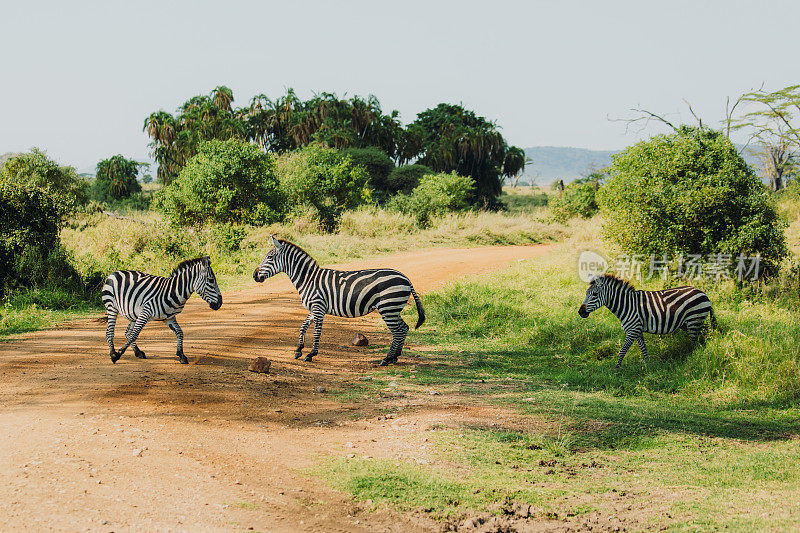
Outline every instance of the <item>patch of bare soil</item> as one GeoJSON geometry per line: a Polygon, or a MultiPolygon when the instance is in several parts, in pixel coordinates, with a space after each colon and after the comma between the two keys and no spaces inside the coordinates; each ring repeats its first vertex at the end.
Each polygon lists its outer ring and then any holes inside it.
{"type": "MultiPolygon", "coordinates": [[[[249,289],[226,294],[224,307],[216,313],[195,297],[178,318],[185,333],[185,350],[191,364],[181,366],[175,357],[175,336],[161,323],[148,324],[138,342],[148,359],[135,359],[130,351],[115,365],[109,360],[103,325],[86,319],[52,330],[35,333],[0,345],[0,530],[79,530],[124,531],[128,530],[393,531],[441,530],[444,525],[420,516],[398,514],[383,510],[368,513],[346,496],[306,473],[326,454],[426,460],[420,429],[440,424],[487,424],[496,420],[496,409],[454,397],[377,394],[373,402],[349,403],[336,394],[386,371],[375,366],[384,354],[372,346],[354,347],[350,342],[356,332],[366,332],[371,344],[388,345],[390,335],[373,320],[326,317],[320,353],[311,364],[292,359],[299,326],[305,316],[297,295],[285,275],[249,289]],[[254,357],[267,357],[272,363],[268,374],[247,371],[254,357]],[[388,408],[406,406],[402,416],[386,418],[388,408]]],[[[350,264],[346,268],[391,267],[406,272],[419,292],[429,291],[448,281],[502,267],[513,261],[541,256],[548,246],[424,250],[350,264]]],[[[414,365],[426,356],[412,353],[399,364],[414,365]]],[[[121,340],[125,323],[118,323],[116,339],[121,340]]],[[[537,517],[536,524],[546,525],[546,517],[537,517]]]]}

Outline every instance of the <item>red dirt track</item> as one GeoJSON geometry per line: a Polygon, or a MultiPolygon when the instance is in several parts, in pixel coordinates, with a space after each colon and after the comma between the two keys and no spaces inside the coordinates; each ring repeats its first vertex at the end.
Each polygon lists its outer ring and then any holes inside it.
{"type": "MultiPolygon", "coordinates": [[[[175,335],[161,323],[148,323],[138,342],[149,359],[138,360],[130,349],[116,365],[109,360],[104,323],[82,320],[0,344],[0,531],[131,531],[154,530],[223,531],[253,529],[259,531],[413,531],[437,527],[426,519],[382,510],[370,512],[308,473],[324,455],[425,459],[422,430],[430,425],[478,416],[488,409],[441,396],[349,402],[331,396],[375,372],[383,352],[349,345],[355,332],[365,332],[372,344],[387,345],[391,337],[376,315],[358,319],[326,317],[319,354],[311,364],[292,359],[299,326],[306,314],[285,274],[251,288],[224,294],[224,306],[216,313],[195,295],[177,318],[185,334],[184,346],[190,365],[180,365],[175,356],[175,335]],[[248,364],[258,355],[273,361],[269,375],[247,372],[248,364]],[[401,402],[406,409],[391,420],[377,418],[386,408],[401,402]]],[[[450,281],[503,267],[514,261],[542,256],[549,246],[419,250],[340,266],[344,268],[389,267],[403,271],[422,295],[450,281]]],[[[425,361],[423,357],[401,357],[400,364],[412,365],[425,361]]],[[[117,344],[123,337],[126,320],[117,323],[117,344]]],[[[407,342],[415,344],[413,329],[407,342]]]]}

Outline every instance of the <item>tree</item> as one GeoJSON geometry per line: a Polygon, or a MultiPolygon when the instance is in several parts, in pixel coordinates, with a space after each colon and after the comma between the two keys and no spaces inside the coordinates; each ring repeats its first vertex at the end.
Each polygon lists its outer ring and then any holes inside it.
{"type": "Polygon", "coordinates": [[[96,167],[96,177],[92,187],[92,195],[95,200],[102,202],[111,202],[130,197],[134,193],[141,192],[142,188],[137,179],[140,167],[147,164],[137,162],[131,159],[127,159],[120,155],[116,155],[110,158],[99,161],[96,167]]]}
{"type": "Polygon", "coordinates": [[[589,218],[596,214],[598,209],[596,194],[605,178],[605,173],[596,170],[584,178],[576,179],[550,200],[548,204],[551,208],[553,219],[562,223],[573,217],[589,218]]]}
{"type": "Polygon", "coordinates": [[[197,153],[199,145],[204,141],[213,140],[245,139],[248,134],[243,112],[232,107],[233,92],[225,86],[218,86],[208,95],[196,96],[187,101],[180,107],[176,116],[164,111],[155,112],[145,119],[143,130],[152,138],[150,145],[153,156],[158,164],[158,179],[165,184],[169,184],[178,174],[189,159],[197,153]]]}
{"type": "Polygon", "coordinates": [[[510,149],[494,123],[490,122],[461,106],[441,103],[435,108],[421,112],[408,128],[408,146],[420,148],[418,163],[425,164],[437,172],[454,172],[473,178],[476,186],[472,205],[494,208],[498,206],[497,198],[502,191],[502,176],[513,176],[524,170],[525,161],[524,152],[517,148],[510,149]]]}
{"type": "Polygon", "coordinates": [[[341,151],[346,155],[350,157],[354,163],[364,168],[367,172],[369,176],[369,185],[373,192],[373,197],[382,201],[389,196],[393,192],[388,182],[388,177],[395,167],[394,162],[379,147],[369,147],[365,148],[351,148],[341,151]]]}
{"type": "Polygon", "coordinates": [[[767,272],[775,273],[780,262],[788,253],[782,224],[774,204],[768,192],[723,132],[705,128],[681,126],[672,134],[655,136],[632,146],[616,156],[608,169],[609,178],[597,193],[598,204],[606,219],[604,234],[626,253],[649,255],[697,255],[706,260],[710,254],[723,254],[731,257],[760,255],[767,272]]]}
{"type": "Polygon", "coordinates": [[[175,224],[202,224],[208,222],[244,224],[265,224],[277,221],[282,217],[284,202],[281,195],[275,170],[275,162],[272,156],[263,152],[256,146],[239,140],[232,139],[225,141],[214,140],[201,142],[196,155],[192,157],[174,180],[157,193],[154,199],[155,205],[164,212],[175,224]]]}
{"type": "Polygon", "coordinates": [[[324,229],[331,231],[337,227],[343,212],[368,202],[371,198],[368,182],[369,176],[362,166],[356,165],[350,157],[337,150],[318,144],[311,144],[293,152],[279,156],[277,167],[281,188],[289,207],[306,207],[313,211],[324,229]]]}
{"type": "Polygon", "coordinates": [[[27,287],[52,281],[63,287],[74,287],[80,284],[80,277],[67,261],[60,244],[59,234],[68,216],[86,201],[87,183],[78,176],[72,167],[61,167],[47,157],[44,152],[35,149],[30,153],[17,155],[6,160],[0,168],[0,293],[11,287],[22,286],[27,287]]]}
{"type": "Polygon", "coordinates": [[[468,201],[474,190],[475,184],[473,179],[467,176],[461,176],[454,172],[449,173],[429,174],[423,176],[419,184],[409,195],[402,194],[395,196],[388,205],[402,212],[414,215],[421,226],[429,225],[431,218],[466,209],[469,205],[468,201]]]}
{"type": "Polygon", "coordinates": [[[431,168],[421,164],[412,164],[408,165],[402,165],[394,168],[386,178],[386,185],[387,197],[398,193],[409,194],[419,185],[423,176],[434,173],[431,168]]]}
{"type": "Polygon", "coordinates": [[[750,110],[734,122],[733,129],[746,129],[750,131],[750,142],[756,141],[758,147],[753,151],[762,159],[765,175],[769,179],[772,190],[781,190],[785,185],[785,176],[793,170],[800,147],[800,126],[797,122],[797,115],[800,111],[800,85],[794,85],[772,92],[768,92],[761,89],[747,93],[740,98],[741,101],[750,104],[750,110]]]}

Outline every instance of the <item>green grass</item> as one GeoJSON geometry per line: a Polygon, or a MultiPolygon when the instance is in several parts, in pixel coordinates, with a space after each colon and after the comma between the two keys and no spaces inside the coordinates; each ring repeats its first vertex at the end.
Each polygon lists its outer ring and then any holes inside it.
{"type": "Polygon", "coordinates": [[[84,316],[89,313],[99,310],[99,302],[88,301],[82,295],[78,295],[59,289],[33,289],[22,291],[16,291],[5,297],[0,303],[0,339],[27,332],[39,330],[63,322],[84,316]]]}
{"type": "MultiPolygon", "coordinates": [[[[429,228],[420,228],[413,217],[374,207],[366,207],[344,213],[338,233],[321,232],[316,221],[302,214],[285,223],[262,227],[235,227],[220,225],[197,228],[176,228],[169,226],[158,212],[121,209],[119,219],[98,212],[77,215],[61,233],[62,242],[76,268],[84,278],[98,272],[103,275],[119,269],[134,269],[166,276],[183,259],[209,254],[222,291],[252,286],[252,272],[271,246],[268,239],[271,234],[294,241],[307,249],[321,264],[326,265],[401,251],[434,247],[527,244],[553,240],[564,236],[563,226],[548,226],[527,215],[484,212],[453,213],[437,219],[429,228]]],[[[0,303],[0,337],[51,327],[57,323],[94,312],[100,295],[74,297],[63,291],[34,291],[20,293],[0,303]]]]}
{"type": "MultiPolygon", "coordinates": [[[[576,314],[587,287],[576,277],[574,263],[578,249],[601,246],[591,235],[592,222],[582,222],[572,229],[575,237],[543,260],[523,262],[503,272],[453,284],[423,298],[428,321],[411,339],[425,355],[419,363],[384,371],[398,379],[400,391],[411,393],[429,388],[506,408],[530,430],[516,431],[499,427],[437,428],[428,434],[432,464],[359,459],[333,461],[324,475],[360,500],[368,499],[403,510],[425,510],[436,517],[463,516],[473,511],[502,512],[503,505],[524,501],[537,507],[537,516],[575,520],[585,512],[626,517],[631,528],[789,530],[800,524],[800,423],[800,317],[795,293],[768,289],[743,294],[728,286],[706,286],[718,316],[719,330],[709,332],[705,345],[693,347],[684,334],[646,338],[651,358],[645,367],[637,348],[631,349],[619,371],[614,366],[623,335],[618,320],[605,309],[584,320],[576,314]],[[631,502],[620,508],[620,494],[631,502]]],[[[406,321],[413,323],[415,312],[410,308],[406,321]]]]}
{"type": "Polygon", "coordinates": [[[262,227],[236,227],[216,226],[176,229],[168,225],[158,212],[150,211],[125,213],[132,220],[109,217],[101,213],[79,216],[62,231],[62,241],[71,254],[79,271],[85,275],[93,271],[108,272],[120,269],[135,269],[166,276],[176,264],[186,258],[209,254],[220,285],[223,291],[252,285],[252,271],[270,248],[269,235],[274,234],[300,244],[323,265],[344,262],[401,251],[438,247],[479,246],[529,244],[556,240],[564,236],[564,226],[544,224],[531,215],[487,212],[452,213],[434,220],[430,227],[420,228],[413,217],[399,213],[374,207],[364,207],[344,213],[338,233],[327,233],[320,230],[316,221],[301,213],[285,223],[262,227]]]}

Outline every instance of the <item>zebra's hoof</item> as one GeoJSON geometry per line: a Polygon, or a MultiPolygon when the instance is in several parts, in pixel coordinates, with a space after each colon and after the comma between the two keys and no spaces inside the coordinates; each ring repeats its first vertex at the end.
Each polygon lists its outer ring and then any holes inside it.
{"type": "Polygon", "coordinates": [[[134,354],[136,358],[142,359],[146,359],[146,357],[145,352],[141,350],[137,350],[134,354]]]}
{"type": "Polygon", "coordinates": [[[308,362],[312,362],[313,356],[311,355],[306,355],[303,359],[303,361],[308,362]]]}
{"type": "Polygon", "coordinates": [[[120,358],[122,354],[117,352],[113,352],[110,357],[112,362],[112,363],[116,363],[120,358]]]}
{"type": "Polygon", "coordinates": [[[300,359],[300,358],[302,355],[302,351],[298,350],[295,352],[294,359],[300,359]]]}
{"type": "Polygon", "coordinates": [[[185,355],[181,353],[182,354],[178,354],[178,358],[179,358],[181,364],[188,364],[188,360],[185,355]]]}

